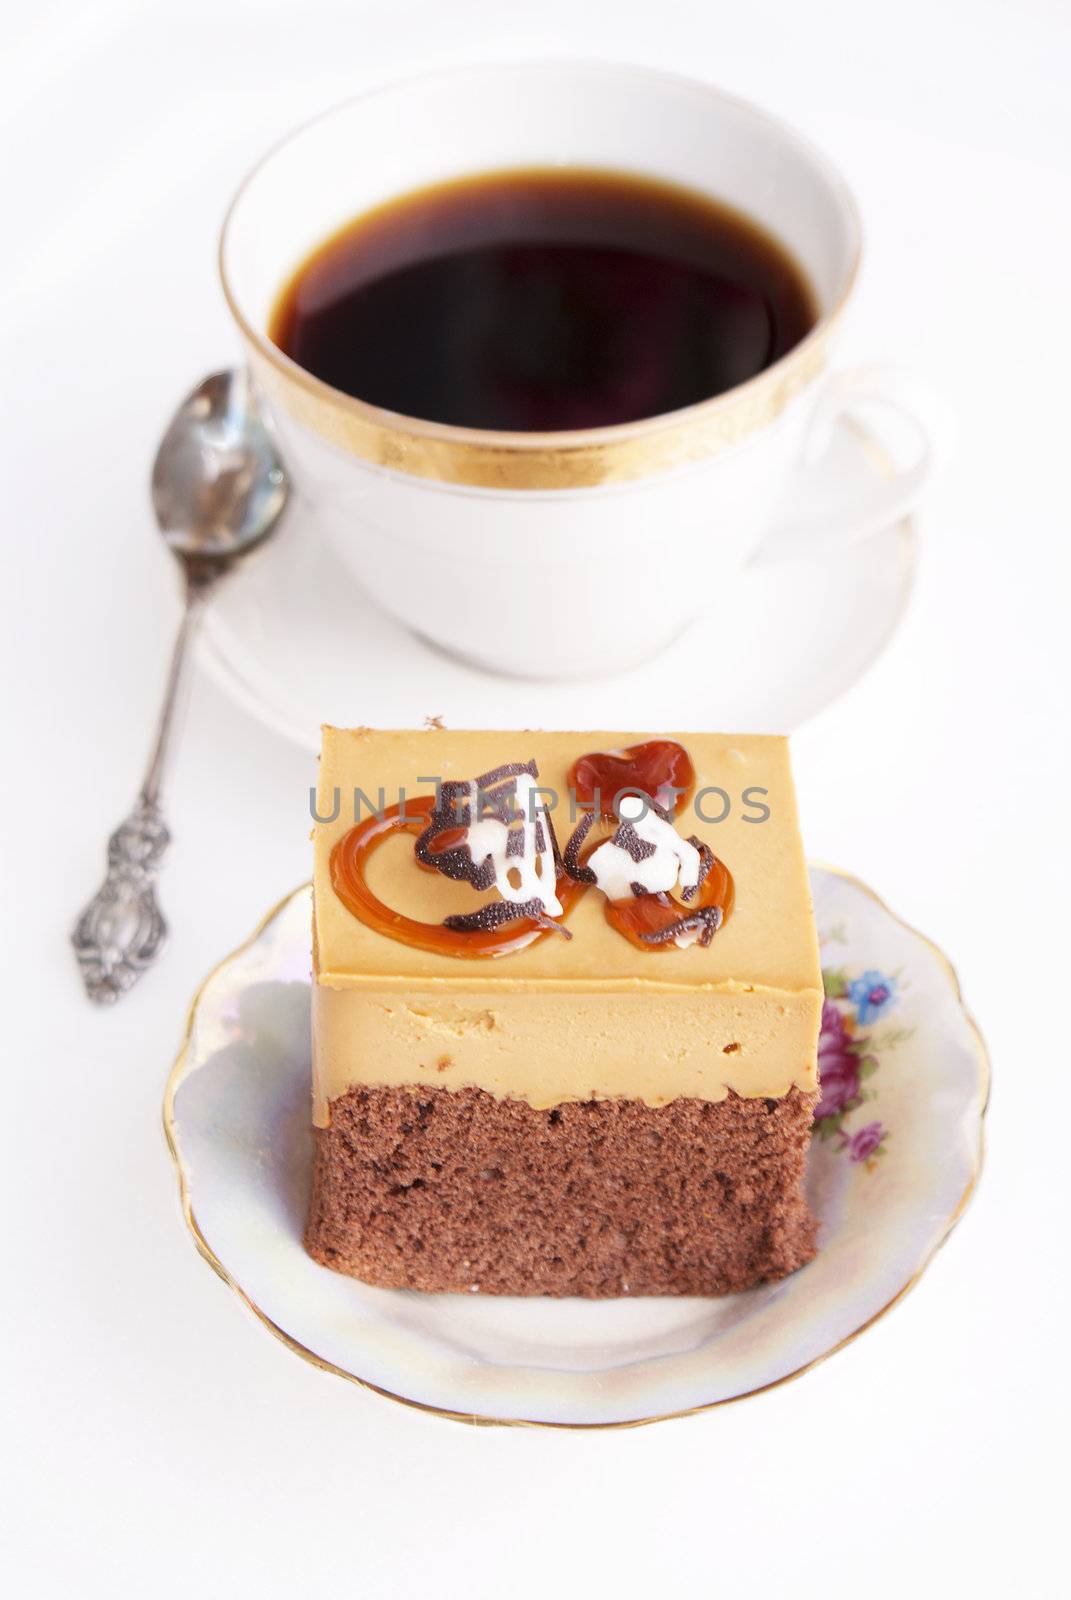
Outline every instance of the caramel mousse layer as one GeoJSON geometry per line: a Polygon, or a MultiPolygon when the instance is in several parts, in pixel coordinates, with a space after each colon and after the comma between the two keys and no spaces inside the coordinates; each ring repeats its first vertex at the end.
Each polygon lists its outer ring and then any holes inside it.
{"type": "MultiPolygon", "coordinates": [[[[475,1089],[544,1110],[565,1102],[627,1098],[658,1107],[683,1098],[711,1101],[814,1091],[821,990],[819,963],[786,741],[769,737],[676,733],[696,768],[696,793],[676,822],[682,835],[695,834],[730,868],[737,889],[733,913],[706,948],[639,949],[607,923],[602,894],[588,890],[568,911],[569,940],[553,931],[525,948],[493,959],[467,960],[407,946],[367,926],[340,901],[331,884],[331,852],[355,821],[354,792],[363,791],[361,810],[432,792],[435,780],[468,780],[508,760],[536,760],[540,785],[558,796],[552,819],[562,845],[574,826],[567,776],[577,758],[594,750],[621,750],[647,737],[634,732],[326,730],[318,791],[315,847],[314,1117],[320,1127],[330,1123],[330,1104],[355,1087],[475,1089]]],[[[384,904],[429,924],[472,909],[491,897],[414,864],[413,839],[401,834],[387,840],[369,864],[369,886],[384,904]]]]}

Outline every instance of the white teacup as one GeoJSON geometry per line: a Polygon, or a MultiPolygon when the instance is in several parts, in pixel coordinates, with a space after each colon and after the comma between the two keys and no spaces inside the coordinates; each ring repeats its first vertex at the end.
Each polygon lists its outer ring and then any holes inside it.
{"type": "Polygon", "coordinates": [[[860,226],[849,190],[820,154],[774,118],[703,84],[628,67],[579,63],[523,63],[447,70],[371,92],[322,116],[278,144],[249,177],[230,208],[220,244],[223,285],[292,474],[353,573],[388,611],[440,645],[494,670],[545,677],[612,671],[650,656],[724,591],[745,562],[855,539],[901,515],[919,497],[931,455],[925,427],[906,409],[917,446],[911,464],[846,503],[823,504],[796,527],[770,525],[785,480],[836,415],[866,398],[906,412],[899,389],[878,373],[827,375],[830,347],[857,276],[860,226]],[[288,359],[268,337],[269,316],[281,287],[315,247],[352,217],[400,194],[458,175],[555,164],[622,170],[691,186],[748,213],[787,245],[810,279],[820,309],[817,325],[801,343],[756,377],[713,399],[648,420],[592,430],[539,434],[459,428],[398,415],[337,392],[288,359]]]}

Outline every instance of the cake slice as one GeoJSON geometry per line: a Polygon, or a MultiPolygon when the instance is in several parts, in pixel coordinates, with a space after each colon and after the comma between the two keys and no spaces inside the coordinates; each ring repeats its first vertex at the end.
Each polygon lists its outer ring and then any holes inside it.
{"type": "Polygon", "coordinates": [[[728,1293],[788,1274],[814,1255],[816,1227],[802,1190],[817,1085],[816,1052],[822,999],[818,953],[786,740],[693,732],[658,738],[619,732],[325,730],[316,803],[314,898],[313,1099],[316,1146],[306,1246],[318,1262],[377,1285],[434,1291],[599,1296],[728,1293]]]}

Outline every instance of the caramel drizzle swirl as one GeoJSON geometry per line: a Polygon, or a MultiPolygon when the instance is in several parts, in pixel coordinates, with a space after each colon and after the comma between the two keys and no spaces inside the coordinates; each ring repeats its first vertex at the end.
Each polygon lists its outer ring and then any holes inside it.
{"type": "MultiPolygon", "coordinates": [[[[446,790],[462,790],[466,785],[443,785],[437,806],[435,795],[408,800],[354,826],[335,844],[329,864],[333,889],[347,909],[374,931],[432,953],[467,958],[493,958],[514,953],[554,931],[571,938],[563,920],[595,879],[585,860],[598,843],[590,837],[598,823],[620,825],[612,806],[623,792],[640,792],[666,821],[681,813],[694,787],[695,773],[687,751],[674,741],[654,741],[619,752],[586,754],[570,770],[569,781],[579,804],[598,805],[583,817],[560,855],[555,840],[556,892],[564,912],[561,920],[547,917],[540,902],[491,902],[470,913],[448,916],[443,923],[426,923],[390,908],[370,890],[365,869],[370,855],[397,831],[417,836],[415,855],[421,866],[485,888],[490,885],[476,882],[471,859],[461,845],[465,829],[446,790]],[[653,798],[670,784],[677,790],[672,814],[653,798]]],[[[632,899],[605,901],[604,913],[609,924],[639,948],[656,951],[672,947],[677,936],[695,929],[699,946],[706,947],[731,913],[735,889],[730,871],[703,841],[692,835],[689,842],[700,852],[703,864],[697,886],[680,890],[680,899],[665,893],[633,894],[632,899]]],[[[513,775],[514,766],[486,775],[492,780],[513,775]]]]}
{"type": "MultiPolygon", "coordinates": [[[[366,864],[371,854],[391,836],[400,832],[418,835],[425,833],[435,809],[434,795],[407,800],[361,822],[347,832],[333,847],[330,864],[332,885],[340,900],[351,913],[373,930],[408,945],[433,953],[466,958],[500,957],[522,949],[561,925],[544,915],[538,920],[519,908],[521,914],[505,921],[489,919],[478,925],[452,926],[448,923],[426,923],[393,909],[377,897],[367,883],[366,864]]],[[[566,915],[583,890],[562,874],[557,881],[557,894],[566,915]]]]}

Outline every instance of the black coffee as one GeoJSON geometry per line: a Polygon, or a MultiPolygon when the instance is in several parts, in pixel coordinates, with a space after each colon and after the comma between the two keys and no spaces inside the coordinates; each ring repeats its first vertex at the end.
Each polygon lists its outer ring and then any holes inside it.
{"type": "Polygon", "coordinates": [[[817,321],[813,295],[802,270],[775,238],[736,212],[690,190],[627,175],[577,169],[509,171],[446,183],[406,196],[356,219],[318,248],[283,290],[273,313],[270,336],[298,364],[338,390],[410,417],[485,429],[550,431],[611,425],[667,413],[716,395],[756,375],[799,342],[817,321]]]}

